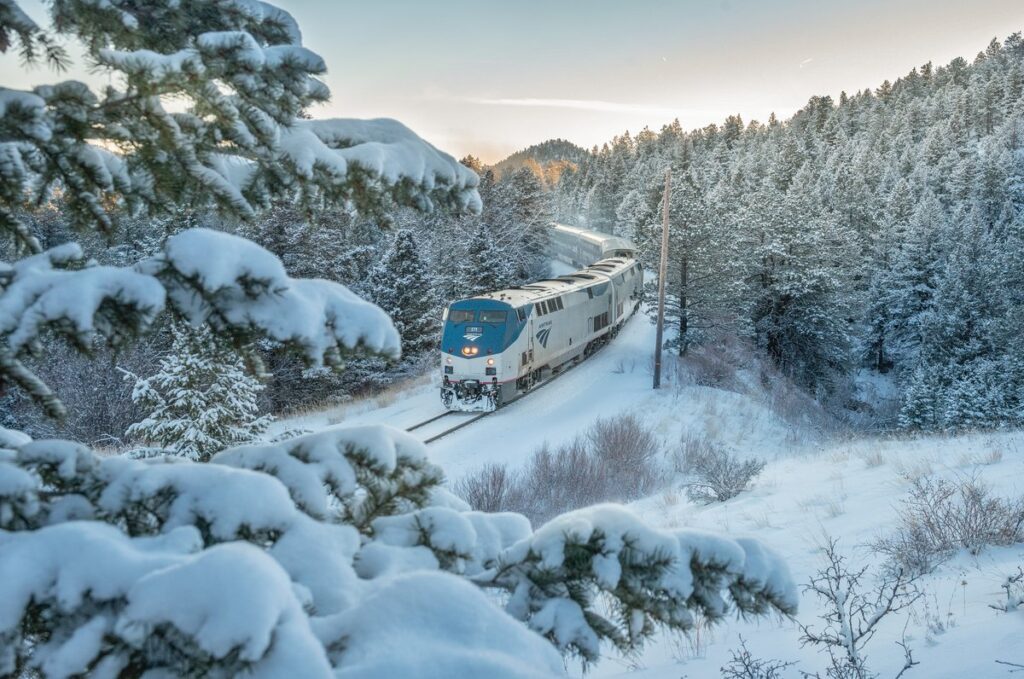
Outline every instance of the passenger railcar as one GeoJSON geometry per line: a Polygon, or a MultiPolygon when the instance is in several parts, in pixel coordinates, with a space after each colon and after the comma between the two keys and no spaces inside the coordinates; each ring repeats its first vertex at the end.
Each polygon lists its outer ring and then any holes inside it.
{"type": "MultiPolygon", "coordinates": [[[[445,313],[442,341],[442,401],[449,408],[461,410],[491,410],[525,393],[552,373],[586,357],[616,333],[639,307],[642,291],[642,271],[629,242],[616,238],[616,256],[601,259],[574,273],[451,303],[445,313]]],[[[584,244],[594,245],[591,239],[583,239],[584,244]]]]}
{"type": "Polygon", "coordinates": [[[551,252],[553,257],[573,267],[582,268],[603,259],[614,258],[633,258],[635,254],[635,246],[627,240],[609,234],[556,223],[551,224],[550,241],[551,252]]]}

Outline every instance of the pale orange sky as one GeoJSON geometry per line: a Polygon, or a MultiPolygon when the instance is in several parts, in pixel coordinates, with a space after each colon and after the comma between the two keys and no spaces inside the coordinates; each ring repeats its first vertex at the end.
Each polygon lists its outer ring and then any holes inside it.
{"type": "MultiPolygon", "coordinates": [[[[763,120],[773,111],[783,118],[801,107],[810,96],[874,87],[928,61],[942,65],[958,55],[970,59],[991,40],[1024,29],[1024,0],[862,0],[855,2],[800,0],[521,0],[501,3],[482,0],[381,0],[369,1],[279,0],[275,3],[295,14],[307,45],[325,58],[333,101],[313,112],[318,117],[392,117],[401,120],[437,146],[459,157],[469,152],[491,162],[528,145],[559,136],[587,147],[628,129],[634,133],[645,125],[656,129],[677,116],[687,129],[720,121],[732,113],[763,120]]],[[[4,86],[23,87],[55,79],[48,71],[25,73],[10,54],[0,60],[4,86]]],[[[36,17],[42,16],[38,0],[22,3],[36,17]]]]}

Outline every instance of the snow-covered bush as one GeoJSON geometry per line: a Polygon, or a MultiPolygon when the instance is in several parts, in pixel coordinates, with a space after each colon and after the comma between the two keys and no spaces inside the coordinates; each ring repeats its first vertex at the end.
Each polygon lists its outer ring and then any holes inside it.
{"type": "Polygon", "coordinates": [[[893,534],[879,538],[872,546],[875,550],[889,557],[896,566],[913,573],[928,573],[960,549],[966,549],[975,555],[988,545],[1011,545],[1024,542],[1024,498],[1011,499],[992,496],[990,488],[975,478],[965,477],[953,481],[926,476],[911,479],[910,495],[903,501],[899,513],[899,526],[893,534]]]}
{"type": "Polygon", "coordinates": [[[160,362],[156,373],[145,379],[127,372],[124,376],[133,382],[132,401],[148,410],[146,418],[131,425],[126,432],[127,437],[190,459],[204,461],[227,446],[251,441],[264,431],[273,418],[259,415],[257,397],[263,386],[258,380],[246,373],[244,363],[225,343],[204,328],[194,331],[184,326],[176,328],[171,350],[160,362]]]}
{"type": "Polygon", "coordinates": [[[678,457],[678,465],[681,472],[690,476],[691,480],[686,484],[686,493],[691,500],[702,503],[723,502],[732,498],[749,488],[753,480],[764,469],[765,463],[762,459],[743,459],[721,446],[706,439],[684,438],[678,457]]]}

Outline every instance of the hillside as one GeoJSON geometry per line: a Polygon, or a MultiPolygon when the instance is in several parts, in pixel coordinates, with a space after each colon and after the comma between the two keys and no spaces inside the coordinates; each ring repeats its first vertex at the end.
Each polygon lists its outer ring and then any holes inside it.
{"type": "Polygon", "coordinates": [[[528,168],[549,187],[557,185],[565,169],[577,169],[580,164],[589,155],[588,151],[568,141],[561,139],[553,139],[536,144],[513,154],[493,165],[492,169],[498,177],[522,168],[528,168]]]}

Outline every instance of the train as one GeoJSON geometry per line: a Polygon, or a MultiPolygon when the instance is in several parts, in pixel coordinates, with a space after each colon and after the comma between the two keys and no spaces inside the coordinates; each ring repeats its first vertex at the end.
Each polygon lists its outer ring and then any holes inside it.
{"type": "Polygon", "coordinates": [[[641,305],[643,272],[631,242],[603,233],[555,223],[549,231],[553,257],[579,269],[573,273],[455,301],[444,310],[441,344],[441,401],[448,410],[489,411],[518,398],[554,374],[586,358],[616,334],[641,305]]]}

